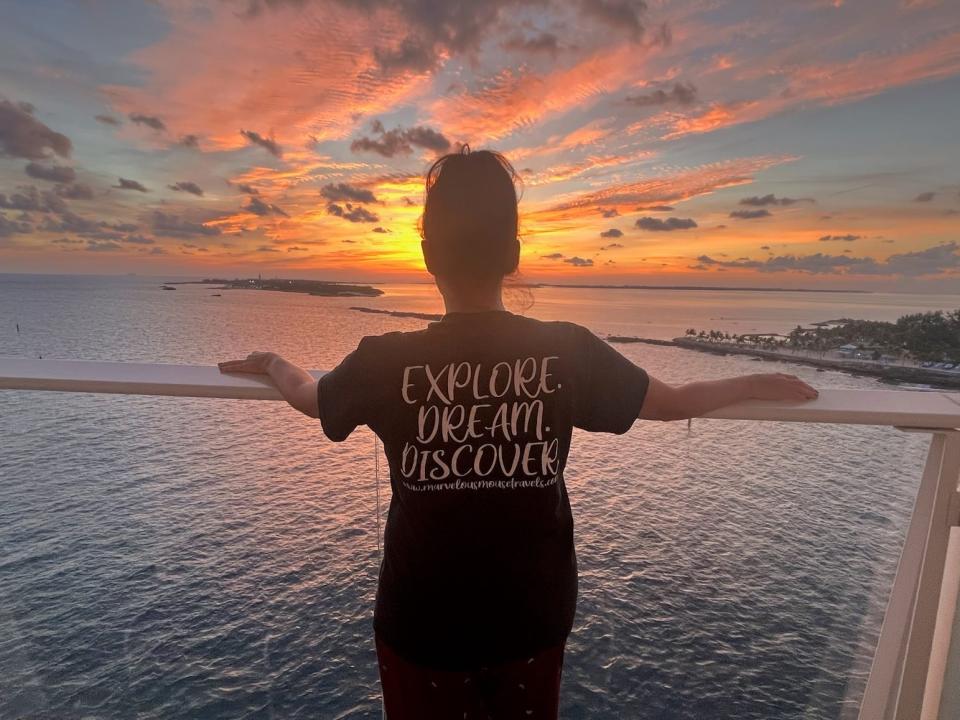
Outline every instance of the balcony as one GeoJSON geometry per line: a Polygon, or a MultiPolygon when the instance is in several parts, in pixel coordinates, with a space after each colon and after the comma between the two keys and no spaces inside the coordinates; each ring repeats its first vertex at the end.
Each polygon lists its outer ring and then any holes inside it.
{"type": "MultiPolygon", "coordinates": [[[[960,395],[940,392],[837,390],[823,390],[818,400],[800,405],[758,402],[737,404],[708,415],[711,420],[778,421],[801,423],[885,426],[930,437],[927,454],[902,548],[859,713],[861,720],[930,720],[960,717],[960,612],[956,612],[960,593],[960,432],[960,395]]],[[[252,400],[281,400],[270,383],[257,377],[222,376],[215,367],[49,360],[0,359],[0,389],[11,391],[52,391],[252,400]]]]}

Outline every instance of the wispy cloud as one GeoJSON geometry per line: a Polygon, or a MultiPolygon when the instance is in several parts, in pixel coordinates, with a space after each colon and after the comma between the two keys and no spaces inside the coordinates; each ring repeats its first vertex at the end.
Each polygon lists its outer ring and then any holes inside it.
{"type": "Polygon", "coordinates": [[[24,169],[27,175],[34,178],[56,183],[70,183],[74,181],[76,177],[76,172],[72,167],[56,165],[45,165],[35,162],[31,162],[26,165],[24,169]]]}
{"type": "Polygon", "coordinates": [[[754,174],[792,160],[790,156],[761,156],[717,162],[679,171],[652,173],[649,177],[632,182],[607,185],[599,189],[583,193],[547,209],[534,211],[533,216],[544,220],[594,216],[596,212],[616,210],[619,214],[632,213],[639,207],[681,202],[697,196],[711,193],[721,189],[751,182],[754,174]]]}
{"type": "Polygon", "coordinates": [[[691,218],[670,217],[663,219],[647,216],[638,219],[635,224],[638,229],[657,232],[667,232],[671,231],[692,229],[697,227],[697,223],[691,218]]]}
{"type": "Polygon", "coordinates": [[[801,199],[786,197],[777,197],[773,194],[768,194],[763,196],[753,196],[744,198],[739,201],[740,205],[757,207],[772,206],[789,206],[799,202],[815,202],[809,198],[801,198],[801,199]]]}
{"type": "Polygon", "coordinates": [[[251,197],[243,209],[247,212],[260,216],[279,215],[287,218],[289,214],[277,205],[266,202],[257,197],[251,197]]]}
{"type": "Polygon", "coordinates": [[[852,242],[861,239],[862,235],[848,234],[843,235],[824,235],[817,239],[821,242],[852,242]]]}
{"type": "Polygon", "coordinates": [[[779,255],[762,260],[746,259],[727,261],[704,255],[696,259],[705,270],[707,266],[754,270],[765,273],[792,272],[811,274],[868,275],[918,277],[960,272],[960,245],[953,241],[918,251],[894,254],[881,261],[871,257],[857,257],[850,255],[836,255],[821,253],[805,255],[779,255]]]}
{"type": "Polygon", "coordinates": [[[23,101],[15,102],[0,96],[0,152],[12,157],[33,160],[40,160],[52,155],[66,158],[70,156],[72,151],[72,141],[65,135],[53,130],[35,116],[35,107],[31,104],[23,101]]]}
{"type": "Polygon", "coordinates": [[[156,235],[177,238],[185,238],[220,235],[220,231],[217,227],[191,221],[173,214],[158,211],[154,211],[151,217],[153,231],[156,235]]]}
{"type": "Polygon", "coordinates": [[[141,125],[157,131],[162,131],[166,130],[166,124],[158,117],[135,112],[128,115],[128,119],[133,123],[137,125],[141,125]]]}
{"type": "Polygon", "coordinates": [[[355,206],[350,203],[346,203],[342,206],[331,201],[326,207],[328,214],[336,216],[352,222],[358,222],[371,223],[379,221],[379,216],[372,212],[361,206],[355,206]]]}
{"type": "Polygon", "coordinates": [[[261,147],[271,154],[278,158],[282,158],[283,154],[283,150],[273,137],[266,137],[255,131],[241,130],[240,134],[250,142],[250,143],[261,147]]]}
{"type": "Polygon", "coordinates": [[[471,142],[485,142],[504,137],[518,130],[529,127],[551,116],[588,103],[606,93],[620,88],[637,75],[637,61],[643,57],[636,47],[629,43],[598,51],[568,67],[540,74],[523,69],[508,69],[478,84],[475,89],[467,89],[437,99],[431,106],[432,118],[445,129],[452,129],[456,136],[471,142]]]}
{"type": "Polygon", "coordinates": [[[274,128],[278,146],[301,145],[310,136],[318,140],[342,137],[350,130],[350,116],[369,116],[386,111],[425,84],[425,77],[402,70],[384,70],[375,56],[375,49],[400,40],[407,26],[403,17],[387,8],[376,14],[335,2],[281,12],[263,12],[253,21],[227,2],[206,6],[202,14],[194,13],[189,4],[165,3],[170,29],[163,39],[134,53],[131,60],[149,78],[143,86],[112,84],[102,89],[115,109],[125,114],[133,112],[160,117],[172,136],[203,135],[207,152],[241,147],[247,140],[237,132],[255,122],[258,128],[274,128]]]}
{"type": "Polygon", "coordinates": [[[110,187],[125,190],[131,190],[143,193],[149,192],[148,188],[141,183],[135,180],[119,177],[117,184],[110,187]]]}
{"type": "Polygon", "coordinates": [[[765,209],[757,209],[755,210],[737,210],[729,212],[729,217],[737,219],[741,219],[745,220],[756,219],[771,217],[772,213],[765,209]]]}
{"type": "Polygon", "coordinates": [[[179,192],[184,192],[201,197],[205,194],[198,184],[191,181],[179,181],[168,186],[170,189],[179,192]]]}
{"type": "Polygon", "coordinates": [[[379,120],[375,120],[372,125],[373,137],[362,136],[352,141],[350,147],[352,152],[373,152],[385,157],[390,158],[400,155],[410,155],[416,147],[431,150],[436,153],[446,152],[451,146],[450,141],[441,133],[429,127],[418,126],[409,128],[395,128],[388,131],[379,120]]]}
{"type": "Polygon", "coordinates": [[[328,184],[321,188],[320,195],[327,200],[332,201],[349,201],[363,203],[376,203],[377,199],[374,193],[368,189],[341,182],[342,183],[328,184]]]}
{"type": "Polygon", "coordinates": [[[658,89],[648,93],[636,95],[627,95],[623,101],[636,107],[655,107],[669,105],[685,106],[694,104],[697,100],[697,90],[690,82],[686,84],[677,82],[670,90],[658,89]]]}

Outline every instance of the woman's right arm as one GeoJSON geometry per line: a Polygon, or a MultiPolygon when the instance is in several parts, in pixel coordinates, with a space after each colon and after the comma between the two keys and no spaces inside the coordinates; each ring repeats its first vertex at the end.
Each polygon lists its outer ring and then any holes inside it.
{"type": "Polygon", "coordinates": [[[228,373],[232,372],[264,374],[269,376],[286,401],[294,408],[314,419],[319,417],[319,407],[317,386],[318,382],[310,373],[273,352],[253,352],[246,359],[222,362],[218,364],[221,372],[228,373]]]}
{"type": "Polygon", "coordinates": [[[766,374],[755,374],[720,380],[696,382],[673,386],[650,377],[647,391],[640,413],[640,419],[670,421],[699,417],[714,410],[745,400],[752,399],[799,402],[814,399],[818,396],[818,391],[795,376],[778,373],[766,374]]]}

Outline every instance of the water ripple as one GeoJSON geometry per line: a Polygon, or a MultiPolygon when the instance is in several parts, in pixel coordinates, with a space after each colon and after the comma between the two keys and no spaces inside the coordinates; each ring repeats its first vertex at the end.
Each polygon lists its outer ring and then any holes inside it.
{"type": "MultiPolygon", "coordinates": [[[[0,676],[0,718],[377,718],[380,706],[371,630],[377,551],[372,436],[363,430],[341,446],[325,443],[316,424],[275,403],[20,392],[0,394],[0,676]]],[[[566,478],[574,510],[581,577],[579,606],[565,666],[562,717],[797,719],[854,718],[925,449],[924,438],[888,429],[697,421],[689,433],[684,424],[642,423],[622,438],[576,435],[566,478]]],[[[338,299],[267,293],[228,292],[215,304],[199,286],[163,294],[139,279],[51,281],[41,289],[0,289],[13,295],[24,336],[0,353],[27,355],[32,328],[42,324],[45,355],[65,357],[208,363],[269,346],[313,367],[329,367],[365,334],[422,326],[417,322],[353,313],[338,299]]],[[[758,369],[745,358],[705,356],[672,348],[626,345],[623,352],[666,379],[719,377],[758,369]]],[[[876,387],[870,380],[793,368],[822,387],[876,387]]],[[[646,329],[623,314],[593,314],[592,329],[640,333],[646,329]]],[[[709,306],[689,306],[677,326],[706,326],[709,306]]],[[[546,291],[537,313],[574,308],[546,291]]]]}

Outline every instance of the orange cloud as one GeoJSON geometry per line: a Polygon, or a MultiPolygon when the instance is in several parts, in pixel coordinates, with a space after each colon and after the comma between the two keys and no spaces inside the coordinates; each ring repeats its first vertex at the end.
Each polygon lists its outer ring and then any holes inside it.
{"type": "Polygon", "coordinates": [[[337,161],[310,151],[301,151],[285,155],[285,165],[278,168],[254,165],[243,170],[230,179],[230,183],[249,185],[261,190],[275,190],[292,188],[305,182],[316,181],[344,173],[368,170],[370,166],[366,163],[337,161]]]}
{"type": "Polygon", "coordinates": [[[656,155],[651,151],[640,151],[627,154],[590,156],[580,162],[556,165],[525,178],[524,183],[533,186],[555,183],[573,179],[589,171],[602,168],[613,167],[652,158],[656,155]]]}
{"type": "Polygon", "coordinates": [[[251,19],[243,16],[231,3],[207,5],[203,16],[173,0],[163,3],[170,16],[171,30],[162,41],[134,53],[131,59],[149,76],[143,87],[113,85],[101,88],[118,112],[145,112],[162,119],[172,139],[188,134],[200,136],[199,149],[229,150],[248,144],[240,134],[241,128],[273,136],[282,147],[301,148],[310,141],[345,137],[359,117],[383,112],[405,101],[428,86],[427,74],[385,71],[375,62],[374,48],[398,43],[406,31],[399,15],[386,11],[367,13],[347,8],[341,3],[316,3],[304,8],[292,3],[251,19]]]}
{"type": "Polygon", "coordinates": [[[635,44],[626,43],[613,48],[598,51],[570,67],[541,75],[523,70],[505,69],[475,92],[466,91],[438,99],[430,108],[434,123],[441,125],[446,133],[458,139],[473,142],[494,140],[531,126],[552,115],[563,112],[622,86],[634,79],[641,70],[639,65],[641,49],[635,44]]]}
{"type": "Polygon", "coordinates": [[[629,183],[608,186],[595,191],[580,194],[553,206],[533,212],[525,217],[538,223],[569,223],[573,220],[575,225],[586,218],[597,219],[599,209],[616,210],[621,214],[634,213],[639,206],[676,203],[723,188],[752,182],[754,175],[763,170],[796,159],[789,156],[760,156],[718,162],[629,183]]]}
{"type": "Polygon", "coordinates": [[[582,146],[589,146],[607,138],[611,133],[611,120],[607,118],[601,118],[589,122],[567,134],[548,138],[545,145],[551,153],[576,149],[582,146]]]}
{"type": "Polygon", "coordinates": [[[813,99],[829,104],[854,101],[900,86],[920,81],[936,80],[952,76],[960,72],[960,31],[938,33],[930,42],[910,44],[903,52],[880,51],[863,53],[848,61],[817,64],[799,67],[790,73],[788,86],[784,94],[790,103],[813,99]]]}
{"type": "MultiPolygon", "coordinates": [[[[669,140],[693,134],[706,133],[722,128],[762,119],[789,109],[813,103],[831,105],[857,101],[893,88],[919,82],[946,78],[960,73],[960,32],[944,32],[925,42],[913,42],[900,52],[882,51],[862,53],[852,59],[803,65],[789,62],[796,48],[783,51],[780,55],[754,63],[736,79],[738,83],[748,83],[771,77],[771,68],[789,64],[789,69],[781,73],[787,84],[778,92],[753,100],[729,103],[715,102],[705,110],[693,115],[667,113],[627,128],[632,133],[659,125],[667,125],[667,131],[661,139],[669,140]]],[[[780,74],[779,69],[772,76],[780,74]]]]}
{"type": "Polygon", "coordinates": [[[668,116],[673,129],[662,137],[666,140],[674,139],[688,134],[709,132],[724,127],[745,122],[751,119],[757,119],[760,104],[755,102],[734,104],[715,104],[699,115],[688,117],[672,114],[668,116]]]}

